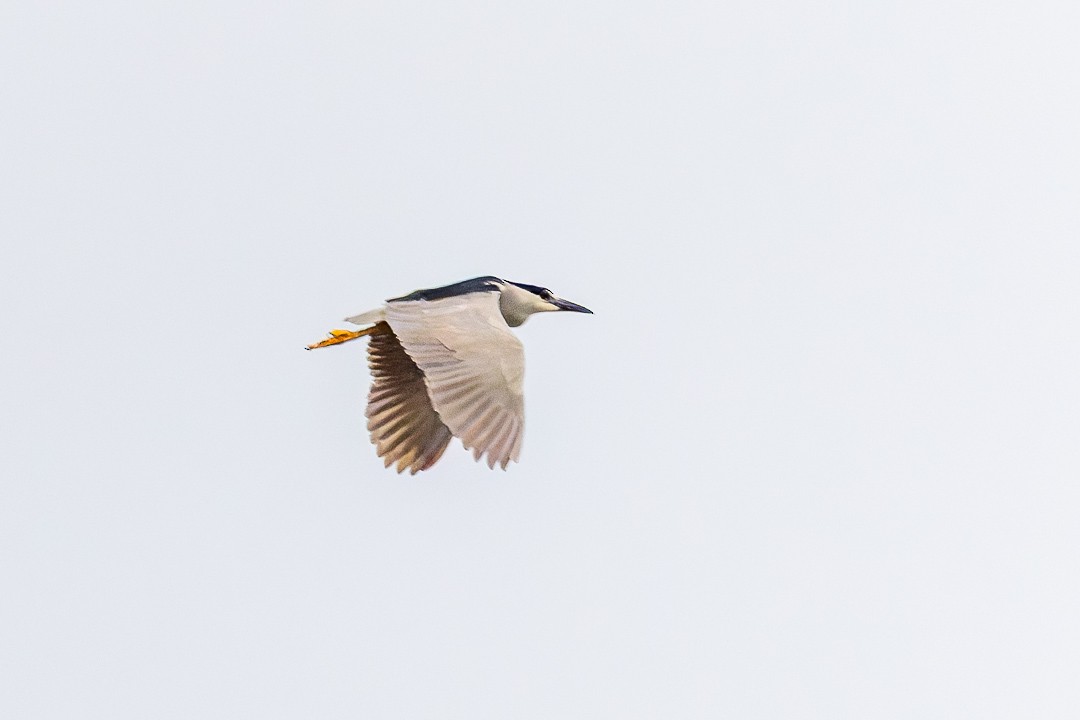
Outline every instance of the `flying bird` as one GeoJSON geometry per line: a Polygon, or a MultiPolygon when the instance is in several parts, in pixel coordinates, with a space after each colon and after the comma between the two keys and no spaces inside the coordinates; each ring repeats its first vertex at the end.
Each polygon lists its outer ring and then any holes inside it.
{"type": "Polygon", "coordinates": [[[458,437],[478,462],[484,454],[490,469],[499,464],[504,471],[511,460],[518,461],[524,428],[523,378],[524,368],[523,346],[509,328],[520,326],[534,312],[567,311],[593,314],[591,310],[556,296],[547,288],[485,276],[438,288],[421,290],[388,301],[380,308],[344,319],[347,323],[369,326],[356,331],[332,330],[326,339],[306,347],[309,351],[369,336],[368,360],[373,379],[366,411],[371,440],[387,468],[395,464],[398,474],[407,469],[413,474],[431,468],[443,454],[452,437],[458,437]]]}

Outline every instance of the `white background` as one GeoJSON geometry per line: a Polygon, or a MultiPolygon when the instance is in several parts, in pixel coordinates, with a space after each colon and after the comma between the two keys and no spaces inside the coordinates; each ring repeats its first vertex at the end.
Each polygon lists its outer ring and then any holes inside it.
{"type": "Polygon", "coordinates": [[[6,3],[0,14],[0,344],[0,715],[7,718],[1072,718],[1080,705],[1079,290],[1080,100],[1075,2],[319,3],[211,2],[6,3]],[[308,354],[301,347],[386,298],[487,273],[549,287],[597,314],[535,317],[519,331],[526,346],[528,427],[521,464],[493,473],[454,444],[436,468],[415,478],[384,471],[363,429],[367,373],[363,342],[308,354]]]}

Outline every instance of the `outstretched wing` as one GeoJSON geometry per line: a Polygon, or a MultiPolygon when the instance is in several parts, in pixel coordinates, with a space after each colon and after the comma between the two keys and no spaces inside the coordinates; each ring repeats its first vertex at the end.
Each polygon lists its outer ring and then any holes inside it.
{"type": "Polygon", "coordinates": [[[369,365],[373,378],[366,413],[372,442],[388,468],[394,462],[399,473],[408,468],[411,474],[431,468],[443,453],[453,435],[433,408],[429,398],[423,374],[402,347],[397,338],[386,323],[380,323],[371,337],[368,348],[369,365]]]}
{"type": "Polygon", "coordinates": [[[522,390],[524,355],[521,343],[509,329],[499,309],[499,294],[495,292],[478,292],[435,300],[393,301],[386,304],[385,317],[407,353],[423,372],[432,405],[450,430],[477,459],[486,454],[489,467],[499,464],[504,470],[511,460],[518,461],[524,429],[524,406],[522,390]]]}

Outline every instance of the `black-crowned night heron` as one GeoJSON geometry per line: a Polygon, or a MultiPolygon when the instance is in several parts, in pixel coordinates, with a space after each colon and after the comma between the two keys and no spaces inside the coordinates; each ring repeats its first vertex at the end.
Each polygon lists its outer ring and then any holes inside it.
{"type": "Polygon", "coordinates": [[[347,323],[371,326],[357,331],[333,330],[327,339],[306,347],[310,350],[369,336],[368,357],[373,379],[366,412],[371,439],[387,468],[394,463],[399,473],[407,469],[413,474],[434,466],[452,438],[457,436],[478,461],[485,453],[490,468],[498,464],[505,470],[509,462],[518,460],[524,428],[523,378],[524,368],[523,346],[509,328],[520,326],[533,313],[552,311],[592,312],[586,308],[555,296],[546,288],[485,276],[388,300],[381,308],[346,318],[347,323]]]}

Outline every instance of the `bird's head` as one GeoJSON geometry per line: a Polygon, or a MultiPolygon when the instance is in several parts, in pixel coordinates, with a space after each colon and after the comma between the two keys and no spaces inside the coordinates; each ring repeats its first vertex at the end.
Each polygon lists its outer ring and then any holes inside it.
{"type": "Polygon", "coordinates": [[[508,324],[512,327],[520,326],[531,314],[539,312],[568,311],[592,314],[591,310],[570,301],[558,297],[546,288],[528,284],[506,281],[501,291],[500,306],[501,311],[508,324]]]}

